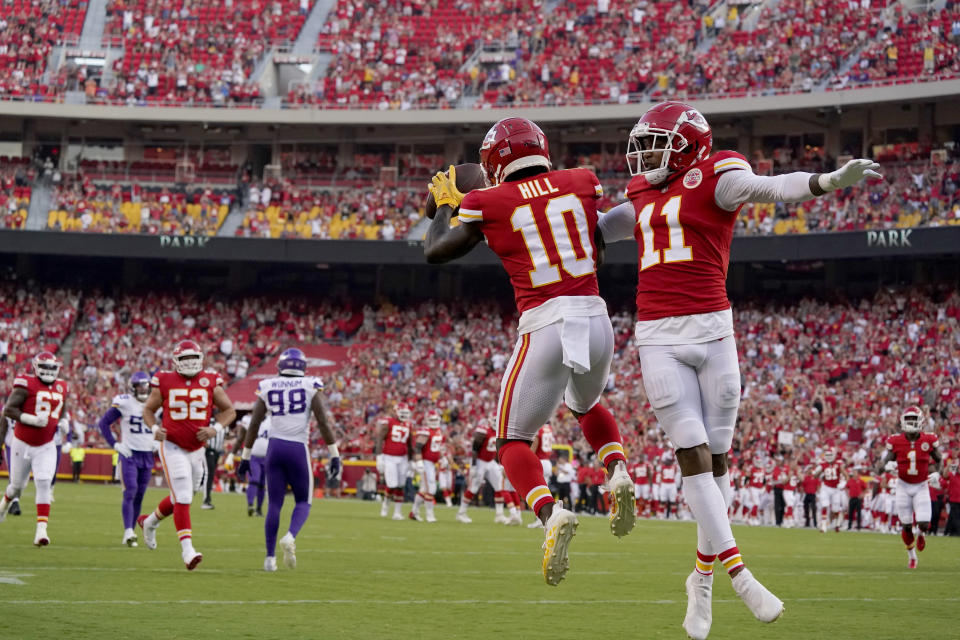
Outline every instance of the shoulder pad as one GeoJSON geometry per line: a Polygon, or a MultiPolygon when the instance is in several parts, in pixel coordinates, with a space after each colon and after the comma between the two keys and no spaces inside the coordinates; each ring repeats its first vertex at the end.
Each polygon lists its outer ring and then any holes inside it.
{"type": "Polygon", "coordinates": [[[732,151],[722,151],[710,156],[708,160],[714,174],[718,174],[728,170],[737,169],[746,170],[752,172],[752,168],[746,158],[742,154],[732,151]]]}
{"type": "Polygon", "coordinates": [[[627,198],[632,199],[645,191],[654,189],[655,187],[648,182],[645,176],[638,175],[633,177],[627,185],[625,192],[627,198]]]}

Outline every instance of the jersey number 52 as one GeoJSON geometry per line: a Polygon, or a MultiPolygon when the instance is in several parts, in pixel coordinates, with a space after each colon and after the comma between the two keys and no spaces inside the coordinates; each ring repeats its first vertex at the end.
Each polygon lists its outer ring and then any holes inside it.
{"type": "Polygon", "coordinates": [[[209,406],[209,390],[200,388],[192,389],[170,389],[168,404],[170,411],[170,418],[174,420],[205,420],[207,416],[207,410],[209,406]]]}

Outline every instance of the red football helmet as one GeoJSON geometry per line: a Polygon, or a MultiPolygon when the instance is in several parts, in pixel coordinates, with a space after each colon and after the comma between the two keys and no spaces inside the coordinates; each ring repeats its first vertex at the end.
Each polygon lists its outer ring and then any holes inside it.
{"type": "Polygon", "coordinates": [[[191,377],[196,375],[203,370],[203,353],[200,346],[195,342],[191,340],[183,340],[178,343],[174,349],[172,358],[177,372],[186,377],[191,377]]]}
{"type": "Polygon", "coordinates": [[[37,354],[32,361],[33,369],[36,377],[46,384],[51,384],[58,378],[62,363],[50,352],[44,351],[37,354]]]}
{"type": "Polygon", "coordinates": [[[835,449],[831,448],[827,448],[823,453],[823,458],[826,462],[831,463],[835,461],[837,457],[837,453],[835,449]]]}
{"type": "Polygon", "coordinates": [[[712,130],[703,115],[696,109],[684,103],[669,101],[651,107],[634,126],[629,135],[626,157],[631,175],[644,175],[650,184],[658,184],[684,171],[710,154],[712,147],[712,130]],[[662,152],[659,164],[653,167],[654,159],[649,155],[657,152],[662,152]]]}
{"type": "Polygon", "coordinates": [[[905,434],[918,434],[922,429],[924,421],[924,416],[922,410],[916,406],[910,406],[902,413],[899,420],[901,431],[905,434]]]}
{"type": "Polygon", "coordinates": [[[438,410],[432,409],[427,412],[425,418],[425,423],[428,428],[433,429],[439,428],[441,425],[442,419],[438,410]]]}
{"type": "Polygon", "coordinates": [[[521,169],[534,166],[541,166],[550,169],[552,165],[546,138],[542,130],[533,122],[525,118],[511,117],[499,121],[491,127],[484,139],[480,149],[480,163],[489,184],[495,186],[510,174],[521,169]]]}
{"type": "Polygon", "coordinates": [[[406,422],[410,419],[412,415],[412,411],[408,403],[404,402],[401,402],[396,404],[395,410],[397,418],[402,422],[406,422]]]}

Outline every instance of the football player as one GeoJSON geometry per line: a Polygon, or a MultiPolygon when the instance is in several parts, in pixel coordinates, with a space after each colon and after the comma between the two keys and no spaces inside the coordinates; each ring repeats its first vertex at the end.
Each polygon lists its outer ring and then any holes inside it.
{"type": "Polygon", "coordinates": [[[434,511],[435,503],[435,495],[437,491],[437,465],[445,449],[445,437],[441,428],[442,420],[440,413],[433,409],[426,413],[424,424],[422,428],[417,430],[414,445],[414,466],[421,478],[419,490],[415,498],[410,517],[416,520],[420,520],[419,510],[420,506],[425,504],[426,516],[426,522],[437,522],[434,511]]]}
{"type": "Polygon", "coordinates": [[[902,413],[899,420],[900,433],[892,435],[887,439],[886,448],[887,452],[877,468],[877,474],[881,473],[888,462],[895,461],[897,465],[896,498],[896,509],[901,525],[901,537],[908,552],[908,568],[913,569],[917,568],[917,552],[925,549],[925,533],[930,529],[931,505],[929,491],[929,478],[939,476],[939,467],[942,460],[937,435],[923,432],[925,418],[921,408],[912,405],[902,413]],[[915,521],[920,532],[915,537],[913,527],[915,521]]]}
{"type": "Polygon", "coordinates": [[[546,527],[542,571],[548,584],[557,585],[568,569],[567,550],[579,522],[572,512],[557,506],[544,478],[541,464],[529,445],[562,400],[579,421],[584,436],[608,471],[608,488],[613,498],[610,520],[611,533],[619,537],[631,532],[636,520],[632,480],[627,471],[621,436],[614,417],[599,401],[607,380],[613,355],[613,331],[605,303],[599,295],[596,272],[598,258],[597,203],[604,193],[595,175],[585,168],[553,170],[546,138],[539,126],[524,118],[505,118],[492,126],[480,147],[480,164],[490,187],[460,194],[454,168],[437,174],[429,187],[439,208],[426,234],[424,249],[428,263],[443,263],[464,255],[484,239],[500,258],[514,288],[516,303],[521,315],[518,328],[519,337],[501,383],[497,418],[498,456],[512,484],[546,527]],[[450,228],[450,219],[458,208],[460,225],[450,228]]]}
{"type": "Polygon", "coordinates": [[[269,414],[270,424],[265,464],[268,499],[268,509],[264,527],[266,548],[264,571],[275,571],[277,567],[275,554],[281,509],[284,501],[287,486],[292,487],[295,503],[288,531],[278,542],[284,554],[284,565],[291,569],[296,568],[295,539],[308,517],[312,503],[313,489],[313,477],[309,447],[310,423],[311,414],[316,420],[318,428],[330,454],[329,475],[336,476],[340,470],[340,455],[322,403],[321,393],[323,386],[321,379],[306,375],[307,358],[299,348],[289,348],[282,352],[278,361],[278,377],[264,379],[258,383],[257,394],[258,398],[253,409],[251,422],[246,434],[238,474],[249,472],[254,447],[263,421],[269,414]]]}
{"type": "Polygon", "coordinates": [[[33,374],[21,374],[14,379],[14,388],[4,406],[3,415],[15,423],[9,461],[9,482],[0,501],[0,523],[5,518],[12,501],[19,497],[32,471],[36,490],[35,498],[37,517],[34,545],[39,547],[51,544],[47,529],[52,499],[52,479],[56,471],[57,455],[54,439],[57,429],[67,429],[64,411],[68,383],[58,379],[62,364],[52,353],[44,351],[36,355],[32,361],[33,374]]]}
{"type": "Polygon", "coordinates": [[[871,160],[853,160],[840,169],[828,174],[791,173],[772,177],[756,176],[742,154],[724,151],[712,155],[712,129],[701,113],[689,105],[669,100],[651,107],[630,131],[626,157],[632,178],[626,190],[629,200],[601,216],[599,224],[605,243],[635,237],[638,247],[637,319],[635,332],[646,393],[662,428],[675,446],[683,480],[684,497],[698,524],[698,548],[694,571],[687,578],[688,610],[683,627],[692,638],[707,638],[712,619],[711,606],[713,563],[718,557],[733,580],[734,589],[756,618],[771,623],[783,613],[783,604],[751,575],[745,566],[729,524],[727,508],[732,500],[727,464],[740,397],[740,376],[731,307],[725,289],[733,230],[740,208],[747,202],[800,202],[855,184],[866,177],[879,177],[871,160]]]}
{"type": "Polygon", "coordinates": [[[505,494],[503,488],[503,470],[496,460],[497,448],[497,433],[485,419],[481,419],[473,435],[472,446],[473,454],[467,480],[467,486],[461,500],[456,519],[461,522],[468,523],[472,522],[467,513],[468,506],[479,492],[485,481],[489,482],[494,491],[495,511],[495,522],[505,524],[507,519],[504,513],[505,494]]]}
{"type": "Polygon", "coordinates": [[[150,376],[141,370],[131,374],[128,384],[130,393],[121,394],[114,397],[108,410],[98,422],[99,429],[108,445],[117,451],[120,457],[121,477],[123,489],[121,511],[124,529],[121,543],[137,547],[137,537],[133,527],[140,515],[143,499],[150,480],[154,463],[154,437],[152,431],[143,424],[143,406],[150,394],[150,376]],[[115,438],[110,426],[119,419],[121,438],[115,438]]]}
{"type": "Polygon", "coordinates": [[[660,499],[663,505],[666,519],[669,519],[674,506],[677,502],[678,497],[677,470],[675,462],[672,455],[668,452],[663,455],[661,466],[659,470],[660,482],[660,499]]]}
{"type": "Polygon", "coordinates": [[[406,402],[399,402],[395,408],[396,417],[383,418],[378,423],[374,452],[376,457],[376,469],[386,484],[387,492],[381,505],[380,517],[386,517],[388,510],[388,496],[392,497],[394,505],[393,520],[402,520],[401,510],[404,497],[404,487],[409,467],[411,424],[412,410],[406,402]]]}
{"type": "MultiPolygon", "coordinates": [[[[250,449],[251,453],[249,460],[249,472],[241,475],[238,468],[237,477],[242,482],[245,478],[247,482],[246,495],[248,516],[256,515],[262,517],[262,506],[265,496],[266,486],[265,467],[270,429],[270,416],[264,416],[256,439],[250,449]]],[[[248,414],[240,422],[241,430],[238,436],[235,450],[241,451],[245,441],[246,434],[252,418],[252,414],[248,414]]]]}
{"type": "Polygon", "coordinates": [[[181,546],[181,556],[187,570],[193,570],[202,560],[202,555],[193,547],[190,512],[194,492],[201,489],[207,472],[203,450],[205,442],[223,433],[235,419],[236,413],[230,400],[223,388],[223,380],[218,373],[203,369],[203,353],[199,345],[191,340],[183,340],[175,346],[172,356],[174,371],[158,371],[151,379],[151,391],[143,407],[143,421],[160,443],[158,450],[164,475],[171,493],[164,497],[152,513],[139,516],[137,521],[143,532],[144,542],[148,549],[157,549],[156,532],[161,521],[172,514],[181,546]],[[155,412],[162,407],[162,422],[158,423],[155,412]],[[211,423],[214,407],[218,411],[215,421],[211,423]]]}

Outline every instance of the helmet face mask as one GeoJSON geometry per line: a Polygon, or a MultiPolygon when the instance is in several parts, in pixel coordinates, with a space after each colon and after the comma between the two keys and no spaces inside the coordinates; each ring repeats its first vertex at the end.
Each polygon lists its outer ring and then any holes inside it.
{"type": "Polygon", "coordinates": [[[200,373],[203,369],[203,353],[199,346],[196,342],[189,340],[184,340],[177,344],[173,353],[173,360],[176,372],[185,377],[192,377],[200,373]]]}
{"type": "Polygon", "coordinates": [[[425,422],[426,426],[431,429],[435,429],[440,428],[442,420],[439,412],[435,410],[431,410],[426,413],[425,422]]]}
{"type": "Polygon", "coordinates": [[[902,432],[909,437],[916,437],[922,430],[924,423],[924,416],[922,411],[919,407],[911,406],[906,409],[900,416],[900,427],[902,432]]]}
{"type": "Polygon", "coordinates": [[[145,372],[137,371],[131,375],[129,382],[130,389],[135,399],[141,402],[145,402],[149,396],[150,392],[150,378],[145,372]]]}
{"type": "Polygon", "coordinates": [[[35,356],[32,362],[34,373],[38,379],[47,384],[51,384],[57,380],[62,364],[51,352],[41,352],[35,356]]]}
{"type": "Polygon", "coordinates": [[[836,459],[836,452],[832,449],[828,449],[824,451],[823,457],[825,461],[829,463],[830,462],[834,462],[836,459]]]}
{"type": "Polygon", "coordinates": [[[278,361],[278,373],[282,376],[301,377],[305,375],[308,363],[305,355],[299,348],[289,348],[282,353],[278,361]]]}

